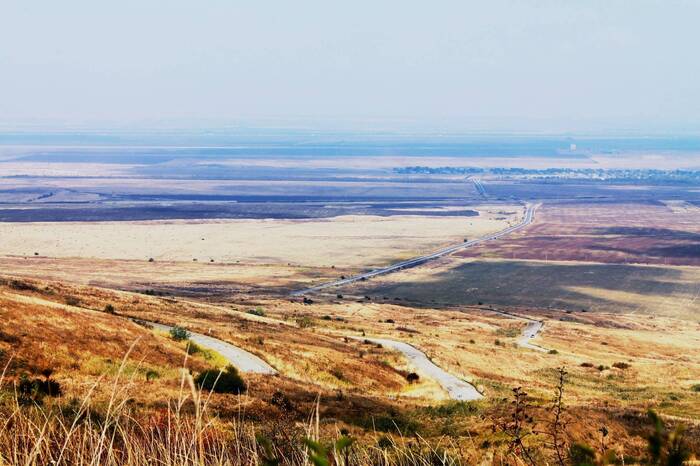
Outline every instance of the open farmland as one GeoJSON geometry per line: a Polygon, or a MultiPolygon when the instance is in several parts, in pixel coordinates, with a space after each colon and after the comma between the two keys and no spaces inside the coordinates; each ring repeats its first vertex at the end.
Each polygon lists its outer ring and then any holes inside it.
{"type": "Polygon", "coordinates": [[[700,269],[693,267],[656,266],[496,259],[464,259],[396,273],[391,278],[381,277],[355,286],[354,294],[398,299],[419,305],[475,304],[480,303],[559,309],[571,311],[620,312],[635,312],[683,317],[695,321],[700,320],[700,269]]]}
{"type": "Polygon", "coordinates": [[[580,261],[622,264],[626,263],[700,266],[700,210],[688,203],[668,201],[664,202],[596,202],[546,203],[537,211],[537,222],[526,229],[518,232],[501,241],[463,251],[459,254],[464,257],[494,257],[512,259],[523,259],[580,261]]]}

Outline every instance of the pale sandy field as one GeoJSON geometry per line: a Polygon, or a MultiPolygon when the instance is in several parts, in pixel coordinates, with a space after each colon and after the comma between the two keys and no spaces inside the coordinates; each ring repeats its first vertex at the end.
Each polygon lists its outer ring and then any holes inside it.
{"type": "Polygon", "coordinates": [[[157,261],[241,262],[263,264],[286,264],[310,266],[366,267],[380,265],[427,251],[440,246],[497,231],[517,221],[522,210],[519,206],[481,206],[479,217],[363,216],[346,216],[329,219],[291,220],[150,221],[146,222],[88,222],[0,223],[0,255],[13,256],[72,257],[110,259],[147,260],[152,257],[157,261]],[[503,211],[515,212],[504,216],[503,211]]]}

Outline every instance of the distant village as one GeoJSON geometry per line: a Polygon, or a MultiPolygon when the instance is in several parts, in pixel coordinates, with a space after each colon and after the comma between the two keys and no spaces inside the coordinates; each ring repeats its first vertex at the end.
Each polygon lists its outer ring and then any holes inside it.
{"type": "Polygon", "coordinates": [[[693,184],[700,183],[700,170],[685,170],[681,169],[671,170],[649,169],[613,169],[591,168],[547,168],[543,169],[527,168],[490,168],[468,167],[452,167],[448,166],[440,167],[412,166],[395,168],[394,172],[398,174],[413,175],[466,175],[493,176],[505,179],[512,178],[549,179],[553,180],[562,179],[574,179],[604,181],[650,181],[693,184]]]}

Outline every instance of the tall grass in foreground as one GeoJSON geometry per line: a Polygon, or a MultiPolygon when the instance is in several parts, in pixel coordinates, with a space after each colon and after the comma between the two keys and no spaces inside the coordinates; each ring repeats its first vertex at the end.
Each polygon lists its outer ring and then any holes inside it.
{"type": "MultiPolygon", "coordinates": [[[[135,382],[124,378],[125,357],[109,391],[108,401],[98,403],[93,396],[99,384],[108,382],[98,381],[81,400],[72,400],[66,403],[54,402],[43,404],[24,400],[6,377],[6,368],[0,375],[0,465],[198,465],[325,465],[407,465],[460,464],[426,444],[416,446],[415,441],[409,447],[401,441],[378,447],[352,445],[348,442],[335,440],[321,450],[324,455],[318,456],[319,434],[318,406],[304,429],[307,441],[281,449],[261,436],[252,423],[239,419],[224,421],[216,417],[209,409],[210,394],[197,389],[190,374],[183,369],[178,398],[167,401],[167,407],[146,413],[131,405],[129,394],[135,382]]],[[[280,423],[280,430],[287,427],[280,423]]]]}

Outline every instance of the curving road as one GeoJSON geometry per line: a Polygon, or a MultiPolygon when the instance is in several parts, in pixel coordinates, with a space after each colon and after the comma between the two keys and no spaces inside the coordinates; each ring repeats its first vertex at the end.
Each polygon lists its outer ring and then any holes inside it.
{"type": "MultiPolygon", "coordinates": [[[[205,335],[191,332],[190,340],[201,346],[215,351],[220,354],[241,372],[265,374],[277,374],[276,370],[263,360],[257,356],[242,349],[221,340],[205,335]]],[[[148,321],[143,321],[150,325],[155,329],[168,332],[174,327],[171,326],[148,321]]]]}
{"type": "Polygon", "coordinates": [[[368,338],[352,337],[358,340],[367,340],[396,350],[402,353],[409,359],[410,363],[420,371],[437,381],[448,393],[451,399],[463,401],[477,400],[484,397],[474,386],[463,380],[447,372],[432,362],[423,352],[412,346],[403,342],[381,338],[368,338]]]}
{"type": "Polygon", "coordinates": [[[491,310],[491,312],[511,318],[527,322],[526,326],[521,333],[520,337],[516,341],[518,346],[529,349],[542,352],[548,352],[549,350],[543,347],[531,343],[530,341],[537,336],[542,329],[544,325],[543,321],[517,315],[502,311],[491,310]]]}
{"type": "Polygon", "coordinates": [[[525,216],[521,222],[498,232],[475,239],[444,248],[430,254],[421,256],[367,272],[347,278],[325,283],[312,287],[292,292],[291,296],[299,296],[320,291],[327,288],[343,286],[373,277],[386,274],[417,266],[453,253],[457,251],[478,245],[505,236],[529,225],[533,222],[535,210],[539,205],[527,205],[525,216]]]}

